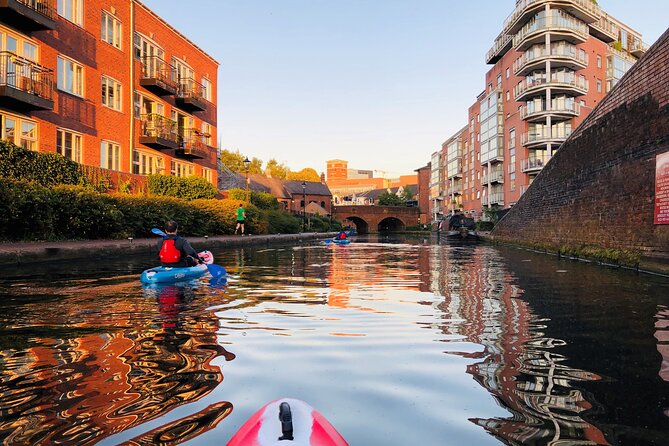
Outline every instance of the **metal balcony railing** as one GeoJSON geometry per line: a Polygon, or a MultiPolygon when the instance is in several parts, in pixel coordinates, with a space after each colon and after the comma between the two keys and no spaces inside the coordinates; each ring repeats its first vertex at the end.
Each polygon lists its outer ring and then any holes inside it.
{"type": "Polygon", "coordinates": [[[142,67],[140,83],[148,88],[159,89],[170,94],[174,94],[178,91],[179,87],[178,83],[173,80],[176,75],[176,70],[173,66],[166,62],[158,56],[150,56],[141,58],[142,67]]]}
{"type": "Polygon", "coordinates": [[[527,95],[537,91],[541,91],[547,88],[554,88],[562,90],[569,90],[581,94],[586,94],[589,89],[589,81],[575,77],[571,79],[554,76],[549,80],[542,78],[537,78],[529,80],[525,79],[519,84],[514,87],[514,96],[516,101],[520,101],[527,95]]]}
{"type": "Polygon", "coordinates": [[[526,119],[547,114],[555,114],[566,115],[579,116],[581,107],[580,104],[574,101],[570,103],[560,102],[554,102],[548,110],[544,100],[540,104],[533,104],[532,108],[526,105],[521,107],[520,114],[521,119],[526,119]]]}
{"type": "Polygon", "coordinates": [[[4,51],[0,53],[0,86],[7,86],[39,97],[49,101],[53,101],[54,85],[54,72],[50,69],[10,52],[4,51]]]}
{"type": "Polygon", "coordinates": [[[495,169],[495,170],[482,177],[482,184],[497,183],[503,183],[504,181],[504,176],[503,169],[495,169]]]}
{"type": "Polygon", "coordinates": [[[582,67],[586,67],[590,61],[587,53],[581,53],[575,45],[567,45],[565,46],[559,46],[551,48],[550,52],[543,48],[540,50],[527,51],[513,63],[513,67],[515,75],[519,75],[528,65],[549,59],[553,59],[568,60],[582,67]]]}
{"type": "Polygon", "coordinates": [[[487,52],[486,57],[486,63],[492,63],[499,59],[500,54],[503,50],[511,45],[514,36],[510,35],[502,34],[496,39],[492,48],[487,52]]]}
{"type": "Polygon", "coordinates": [[[540,171],[547,164],[551,157],[547,155],[543,156],[531,157],[527,159],[521,160],[521,168],[522,172],[540,171]]]}
{"type": "MultiPolygon", "coordinates": [[[[554,0],[522,0],[516,3],[516,7],[503,23],[503,33],[507,34],[520,17],[524,15],[526,10],[531,7],[536,7],[541,6],[541,4],[552,2],[554,0]]],[[[597,19],[601,16],[602,12],[600,7],[596,3],[591,0],[562,0],[561,3],[568,3],[575,8],[574,11],[579,9],[588,15],[597,19]]]]}
{"type": "Polygon", "coordinates": [[[192,129],[184,129],[182,133],[180,154],[193,157],[201,158],[205,158],[209,151],[208,147],[203,136],[199,130],[191,128],[192,129]]]}
{"type": "Polygon", "coordinates": [[[562,142],[568,138],[573,133],[571,129],[561,128],[552,130],[548,129],[537,131],[533,131],[522,134],[521,141],[523,145],[527,145],[558,142],[562,142]]]}
{"type": "Polygon", "coordinates": [[[156,138],[170,142],[174,144],[179,144],[179,139],[177,122],[156,113],[141,115],[141,136],[145,137],[156,138]]]}
{"type": "Polygon", "coordinates": [[[588,37],[588,26],[579,20],[558,11],[554,11],[544,16],[539,16],[533,19],[529,22],[514,36],[513,43],[514,48],[519,48],[525,42],[527,38],[536,34],[540,34],[549,31],[554,32],[559,31],[572,33],[578,37],[580,41],[585,41],[588,37]]]}

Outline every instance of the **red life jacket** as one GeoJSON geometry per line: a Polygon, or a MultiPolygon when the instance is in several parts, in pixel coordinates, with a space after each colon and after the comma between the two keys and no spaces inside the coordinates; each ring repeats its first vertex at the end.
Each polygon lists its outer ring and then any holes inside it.
{"type": "Polygon", "coordinates": [[[163,241],[163,243],[159,255],[161,262],[166,263],[178,263],[181,259],[181,254],[180,250],[176,248],[174,239],[167,239],[163,241]]]}

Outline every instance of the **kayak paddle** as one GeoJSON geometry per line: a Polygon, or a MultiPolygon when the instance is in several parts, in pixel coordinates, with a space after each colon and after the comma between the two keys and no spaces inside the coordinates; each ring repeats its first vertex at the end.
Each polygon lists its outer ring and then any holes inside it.
{"type": "MultiPolygon", "coordinates": [[[[227,275],[227,272],[225,268],[221,266],[213,264],[206,264],[209,272],[213,277],[214,279],[219,280],[227,275]]],[[[167,237],[167,234],[158,228],[154,228],[150,231],[154,234],[164,238],[167,237]]]]}

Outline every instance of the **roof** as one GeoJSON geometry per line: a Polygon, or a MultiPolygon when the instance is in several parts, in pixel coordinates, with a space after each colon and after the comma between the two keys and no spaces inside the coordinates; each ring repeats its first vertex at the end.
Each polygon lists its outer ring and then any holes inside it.
{"type": "MultiPolygon", "coordinates": [[[[377,189],[369,191],[364,192],[356,195],[359,197],[364,197],[374,201],[376,201],[380,195],[386,192],[390,192],[392,194],[397,194],[399,187],[393,187],[395,188],[381,189],[377,189]]],[[[403,187],[411,192],[412,196],[415,196],[418,188],[417,185],[408,185],[403,187]]]]}
{"type": "MultiPolygon", "coordinates": [[[[314,195],[333,196],[330,190],[326,184],[319,182],[304,182],[306,186],[304,193],[310,195],[314,195]]],[[[285,181],[284,186],[289,193],[293,195],[299,195],[303,193],[303,182],[299,181],[285,181]]]]}
{"type": "Polygon", "coordinates": [[[282,180],[265,176],[261,174],[251,174],[249,176],[251,183],[251,187],[254,191],[259,189],[253,189],[253,184],[257,187],[261,187],[265,188],[267,192],[271,194],[277,198],[290,199],[291,197],[284,187],[282,180]]]}

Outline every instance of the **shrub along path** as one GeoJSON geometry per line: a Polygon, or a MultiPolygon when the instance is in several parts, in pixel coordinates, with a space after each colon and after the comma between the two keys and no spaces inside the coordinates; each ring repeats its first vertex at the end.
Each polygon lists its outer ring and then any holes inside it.
{"type": "MultiPolygon", "coordinates": [[[[114,257],[130,255],[148,255],[155,254],[158,237],[151,238],[116,240],[94,240],[72,241],[0,243],[0,265],[25,264],[48,261],[72,259],[82,259],[106,257],[114,257]]],[[[325,239],[333,236],[337,233],[302,233],[298,234],[283,234],[242,236],[234,235],[203,237],[186,237],[196,250],[231,247],[282,244],[289,244],[309,240],[325,239]]]]}

